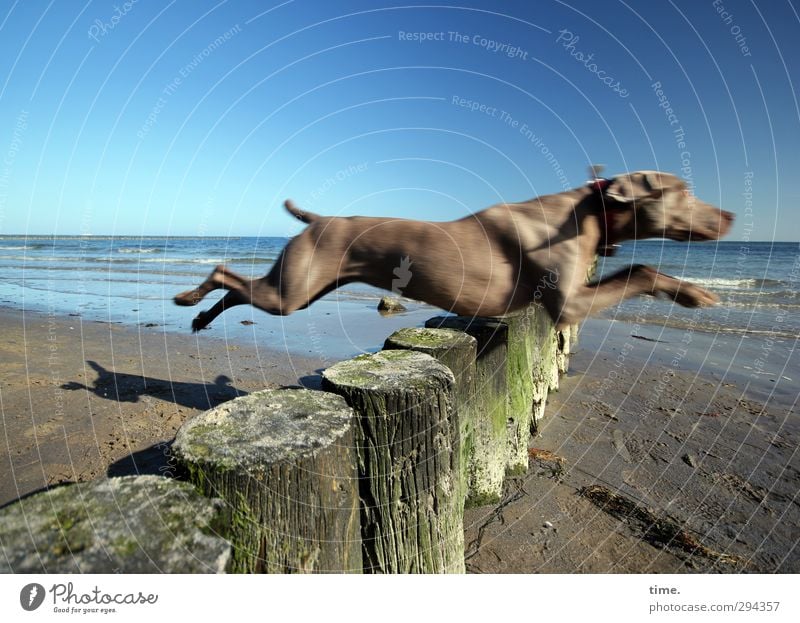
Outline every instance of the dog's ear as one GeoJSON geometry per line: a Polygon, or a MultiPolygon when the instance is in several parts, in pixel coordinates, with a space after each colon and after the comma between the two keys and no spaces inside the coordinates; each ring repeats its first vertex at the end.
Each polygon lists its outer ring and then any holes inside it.
{"type": "Polygon", "coordinates": [[[653,171],[637,172],[618,176],[613,179],[606,190],[606,196],[618,202],[627,203],[639,201],[647,198],[659,196],[669,185],[669,175],[653,171]]]}

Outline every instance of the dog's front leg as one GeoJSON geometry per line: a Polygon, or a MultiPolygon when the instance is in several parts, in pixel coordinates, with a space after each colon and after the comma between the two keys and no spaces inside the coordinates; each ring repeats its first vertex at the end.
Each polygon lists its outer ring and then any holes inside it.
{"type": "Polygon", "coordinates": [[[715,304],[719,300],[715,295],[693,284],[673,278],[645,265],[634,265],[623,269],[597,282],[584,285],[566,301],[557,322],[559,328],[580,322],[590,315],[617,304],[628,298],[643,294],[655,295],[662,293],[682,306],[691,307],[703,307],[715,304]]]}

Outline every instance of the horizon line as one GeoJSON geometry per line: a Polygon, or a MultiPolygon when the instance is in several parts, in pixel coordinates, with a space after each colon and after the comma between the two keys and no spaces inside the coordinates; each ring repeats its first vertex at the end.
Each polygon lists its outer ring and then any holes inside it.
{"type": "MultiPolygon", "coordinates": [[[[139,239],[156,238],[160,239],[179,238],[225,239],[229,240],[247,238],[290,238],[294,236],[270,235],[255,236],[241,235],[227,235],[169,234],[49,234],[0,234],[0,240],[7,238],[45,238],[50,239],[57,238],[110,239],[116,238],[139,239]]],[[[648,238],[648,239],[625,241],[642,243],[649,242],[664,242],[687,243],[692,242],[706,244],[710,242],[727,243],[795,243],[800,245],[800,240],[728,240],[706,241],[679,241],[662,238],[648,238]]]]}

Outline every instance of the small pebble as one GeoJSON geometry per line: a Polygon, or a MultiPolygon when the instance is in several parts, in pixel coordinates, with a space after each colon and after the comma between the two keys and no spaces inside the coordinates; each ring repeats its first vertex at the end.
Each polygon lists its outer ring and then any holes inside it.
{"type": "Polygon", "coordinates": [[[547,521],[545,521],[543,525],[544,527],[549,529],[553,528],[553,524],[551,522],[547,521]]]}

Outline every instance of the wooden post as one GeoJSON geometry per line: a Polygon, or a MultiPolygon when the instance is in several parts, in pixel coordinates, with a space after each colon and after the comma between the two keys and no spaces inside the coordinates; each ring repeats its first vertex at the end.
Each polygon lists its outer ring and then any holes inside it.
{"type": "Polygon", "coordinates": [[[449,368],[455,377],[454,397],[455,413],[458,419],[460,434],[460,454],[461,476],[459,480],[463,488],[462,494],[469,506],[470,491],[474,490],[474,463],[473,459],[475,415],[473,404],[476,362],[476,350],[477,340],[464,332],[447,329],[405,328],[397,331],[387,338],[384,345],[384,350],[413,350],[430,355],[449,368]]]}
{"type": "Polygon", "coordinates": [[[507,335],[508,327],[505,323],[496,320],[455,316],[439,316],[426,321],[426,328],[447,328],[465,332],[476,339],[477,352],[474,391],[472,402],[475,418],[474,437],[471,469],[473,480],[469,495],[470,505],[493,504],[501,499],[508,454],[507,410],[507,377],[506,373],[508,345],[507,335]]]}
{"type": "Polygon", "coordinates": [[[307,572],[360,572],[362,567],[355,455],[353,444],[353,412],[338,395],[301,389],[263,390],[225,403],[193,418],[179,430],[173,448],[174,454],[189,473],[190,480],[206,494],[223,498],[232,509],[233,521],[231,540],[234,548],[232,571],[278,573],[307,572]]]}
{"type": "Polygon", "coordinates": [[[559,375],[567,372],[569,365],[569,357],[571,353],[571,348],[574,342],[574,336],[577,332],[577,325],[572,325],[557,331],[557,344],[556,357],[557,371],[559,375]]]}
{"type": "Polygon", "coordinates": [[[365,571],[384,573],[464,573],[464,559],[462,486],[457,482],[460,475],[459,429],[452,410],[454,378],[452,372],[429,355],[406,350],[389,350],[339,363],[323,371],[323,388],[341,394],[357,413],[359,422],[356,433],[362,506],[362,531],[365,571]]]}
{"type": "Polygon", "coordinates": [[[507,355],[506,364],[508,407],[507,416],[508,438],[508,455],[506,468],[509,475],[517,475],[526,472],[528,467],[528,447],[532,429],[534,425],[534,406],[536,389],[534,385],[535,365],[547,365],[537,348],[540,344],[533,330],[536,323],[536,310],[541,308],[531,307],[495,319],[507,325],[507,355]]]}
{"type": "Polygon", "coordinates": [[[526,309],[526,313],[529,319],[528,339],[533,357],[532,362],[532,405],[531,432],[535,432],[539,422],[544,415],[546,402],[549,391],[558,390],[559,382],[560,366],[567,366],[567,355],[560,352],[561,338],[561,333],[556,330],[550,317],[541,305],[535,304],[526,309]]]}
{"type": "Polygon", "coordinates": [[[218,534],[225,531],[226,519],[222,501],[205,499],[190,484],[162,477],[146,475],[104,479],[59,487],[29,496],[0,510],[0,573],[220,573],[225,571],[231,558],[231,544],[218,534]]]}

